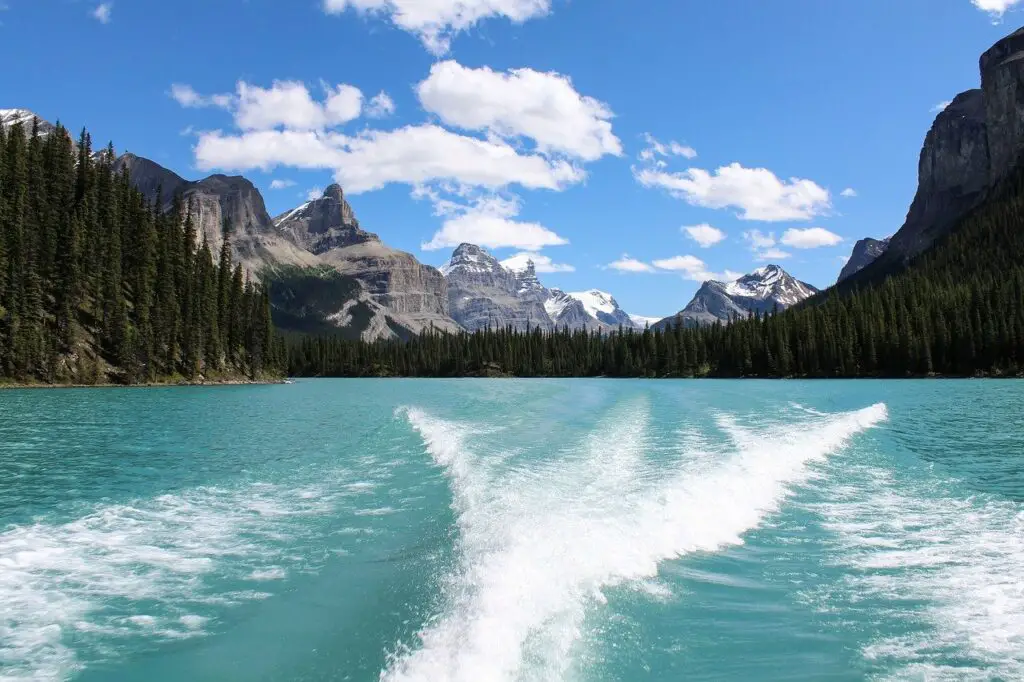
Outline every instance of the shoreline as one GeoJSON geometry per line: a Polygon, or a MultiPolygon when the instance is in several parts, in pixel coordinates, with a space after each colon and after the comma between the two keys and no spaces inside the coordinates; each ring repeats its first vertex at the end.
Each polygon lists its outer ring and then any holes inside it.
{"type": "Polygon", "coordinates": [[[107,383],[85,384],[68,384],[56,383],[50,384],[38,382],[28,383],[0,383],[0,391],[7,390],[38,389],[83,389],[120,388],[124,389],[147,388],[225,387],[230,386],[247,386],[285,384],[285,379],[271,380],[249,380],[234,379],[230,380],[184,381],[149,382],[129,384],[107,383]]]}

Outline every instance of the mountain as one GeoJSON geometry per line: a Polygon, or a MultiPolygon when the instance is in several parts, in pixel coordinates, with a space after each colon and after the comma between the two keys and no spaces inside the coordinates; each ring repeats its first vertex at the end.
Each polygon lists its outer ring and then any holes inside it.
{"type": "Polygon", "coordinates": [[[448,314],[449,303],[448,283],[438,270],[421,263],[411,254],[388,247],[377,236],[362,229],[340,186],[335,184],[328,187],[321,198],[306,203],[277,217],[273,222],[275,230],[308,253],[316,255],[320,261],[342,275],[353,278],[361,283],[367,300],[375,305],[374,336],[386,335],[397,326],[409,333],[419,333],[429,328],[447,331],[459,331],[459,326],[448,314]]]}
{"type": "Polygon", "coordinates": [[[796,279],[777,265],[767,265],[733,282],[708,281],[703,284],[689,304],[676,315],[660,321],[653,327],[662,328],[674,325],[679,318],[688,326],[700,326],[746,318],[751,312],[766,313],[777,307],[782,310],[809,298],[819,292],[817,288],[796,279]]]}
{"type": "Polygon", "coordinates": [[[994,43],[980,58],[981,88],[968,90],[956,96],[947,108],[938,114],[925,139],[919,161],[917,190],[904,224],[893,236],[884,254],[876,260],[878,267],[864,268],[865,276],[885,272],[889,267],[901,265],[924,251],[989,197],[995,187],[1017,168],[1024,152],[1024,28],[994,43]]]}
{"type": "Polygon", "coordinates": [[[48,135],[56,129],[56,126],[38,116],[33,112],[27,109],[0,109],[0,126],[7,127],[15,125],[19,123],[23,125],[26,134],[31,134],[34,119],[39,119],[39,131],[41,135],[48,135]]]}
{"type": "Polygon", "coordinates": [[[611,294],[595,289],[583,292],[566,293],[558,289],[552,289],[544,307],[557,327],[600,329],[637,328],[636,324],[631,317],[621,309],[611,294]]]}
{"type": "Polygon", "coordinates": [[[449,307],[452,318],[469,331],[497,327],[511,326],[521,330],[538,327],[549,330],[553,325],[543,305],[549,294],[539,282],[532,261],[520,272],[505,268],[491,255],[477,245],[462,243],[455,249],[448,264],[440,268],[448,284],[449,307]]]}
{"type": "Polygon", "coordinates": [[[456,248],[448,264],[441,268],[449,284],[449,298],[452,317],[470,331],[489,328],[511,326],[518,330],[537,328],[548,330],[563,328],[607,331],[621,327],[638,328],[630,316],[622,310],[610,294],[596,290],[571,293],[545,287],[538,278],[535,265],[528,257],[517,256],[501,262],[479,246],[465,243],[456,248]]]}
{"type": "Polygon", "coordinates": [[[161,193],[162,209],[169,210],[177,193],[185,211],[190,209],[200,240],[205,239],[215,253],[221,248],[226,220],[234,262],[242,265],[250,277],[268,281],[276,322],[283,328],[316,333],[332,333],[369,340],[420,333],[430,327],[454,332],[460,328],[447,314],[448,298],[446,281],[436,269],[423,265],[410,254],[385,246],[376,234],[363,231],[340,186],[332,185],[319,197],[271,219],[260,191],[243,176],[213,175],[198,181],[188,181],[151,160],[132,154],[123,154],[115,163],[115,171],[128,170],[134,185],[152,202],[161,193]]]}
{"type": "Polygon", "coordinates": [[[866,238],[858,241],[854,246],[851,256],[840,272],[837,282],[841,282],[851,276],[862,270],[883,255],[889,246],[890,238],[880,240],[866,238]]]}

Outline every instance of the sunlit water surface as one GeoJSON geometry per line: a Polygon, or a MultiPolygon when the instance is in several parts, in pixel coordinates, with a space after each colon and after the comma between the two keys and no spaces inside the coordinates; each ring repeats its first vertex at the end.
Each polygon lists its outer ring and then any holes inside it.
{"type": "Polygon", "coordinates": [[[506,680],[1024,680],[1024,384],[1018,382],[492,381],[318,381],[281,386],[0,392],[0,681],[281,681],[348,680],[496,682],[506,680]]]}

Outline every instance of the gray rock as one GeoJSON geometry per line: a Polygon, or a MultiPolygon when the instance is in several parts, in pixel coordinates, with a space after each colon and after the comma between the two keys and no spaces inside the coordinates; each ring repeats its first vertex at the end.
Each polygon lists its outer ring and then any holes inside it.
{"type": "Polygon", "coordinates": [[[448,283],[449,307],[452,318],[469,331],[510,326],[518,330],[538,328],[549,330],[554,326],[544,306],[548,293],[538,280],[532,263],[521,273],[504,268],[494,257],[478,246],[464,243],[456,248],[448,264],[441,269],[448,283]]]}
{"type": "Polygon", "coordinates": [[[818,289],[793,277],[778,265],[767,265],[731,283],[712,281],[705,282],[688,305],[676,315],[660,321],[652,327],[662,329],[676,324],[679,319],[686,326],[710,325],[717,322],[728,323],[736,319],[744,319],[752,313],[766,314],[777,308],[782,310],[805,300],[818,293],[818,289]]]}
{"type": "Polygon", "coordinates": [[[889,246],[890,238],[879,240],[869,238],[858,240],[853,249],[852,254],[840,273],[837,282],[841,282],[856,273],[862,270],[883,255],[889,246]]]}
{"type": "Polygon", "coordinates": [[[294,242],[310,252],[319,255],[333,249],[379,240],[377,235],[365,232],[360,227],[353,210],[345,198],[341,187],[335,184],[328,187],[321,198],[310,201],[277,217],[273,221],[278,230],[289,235],[294,242]]]}
{"type": "Polygon", "coordinates": [[[905,262],[924,251],[984,200],[991,189],[1019,165],[1024,151],[1024,28],[996,42],[980,59],[981,87],[959,94],[945,110],[939,113],[926,137],[919,164],[919,185],[905,223],[892,238],[884,255],[878,259],[879,263],[905,262]]]}

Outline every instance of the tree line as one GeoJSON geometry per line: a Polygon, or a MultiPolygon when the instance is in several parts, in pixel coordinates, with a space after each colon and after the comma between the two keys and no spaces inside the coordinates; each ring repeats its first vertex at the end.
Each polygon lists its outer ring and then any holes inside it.
{"type": "Polygon", "coordinates": [[[36,119],[28,130],[22,123],[0,129],[0,379],[54,383],[131,383],[185,379],[257,378],[277,372],[285,352],[272,326],[268,291],[244,277],[240,265],[232,265],[228,233],[216,259],[205,239],[199,240],[191,212],[177,196],[166,211],[160,195],[151,202],[133,186],[127,169],[116,173],[113,146],[94,154],[89,133],[83,130],[76,144],[63,126],[43,135],[36,119]]]}
{"type": "Polygon", "coordinates": [[[386,340],[368,343],[329,337],[295,337],[288,343],[288,371],[299,376],[417,376],[440,377],[507,375],[526,377],[830,377],[1017,376],[1024,372],[1024,172],[1017,172],[949,234],[912,262],[870,267],[852,281],[826,291],[792,309],[692,329],[678,323],[666,329],[602,333],[563,329],[551,333],[495,329],[459,334],[428,333],[408,341],[386,340]]]}

